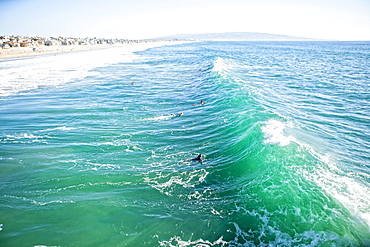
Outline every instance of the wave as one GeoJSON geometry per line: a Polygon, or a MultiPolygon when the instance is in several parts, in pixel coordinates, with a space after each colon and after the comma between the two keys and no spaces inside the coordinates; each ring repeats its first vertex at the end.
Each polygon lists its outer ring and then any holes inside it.
{"type": "Polygon", "coordinates": [[[312,169],[303,170],[304,175],[307,180],[312,181],[324,190],[329,195],[337,200],[351,212],[351,214],[370,227],[370,188],[347,173],[338,168],[338,164],[328,155],[321,155],[306,144],[300,144],[309,152],[321,162],[312,169]]]}
{"type": "MultiPolygon", "coordinates": [[[[299,118],[295,118],[287,111],[292,105],[285,106],[288,109],[283,109],[285,103],[278,99],[288,100],[278,94],[283,91],[281,86],[272,88],[277,85],[266,80],[261,80],[262,75],[257,75],[261,78],[256,81],[253,71],[249,73],[250,78],[245,76],[247,70],[256,69],[250,66],[245,66],[230,59],[217,57],[212,71],[219,75],[223,83],[233,85],[232,88],[222,85],[223,90],[232,90],[226,93],[221,91],[227,102],[241,100],[249,105],[236,104],[228,105],[239,109],[234,112],[243,112],[246,107],[250,113],[250,126],[254,123],[260,123],[260,128],[263,139],[257,138],[249,142],[252,146],[263,149],[254,154],[250,148],[248,152],[230,154],[235,161],[242,162],[255,159],[262,160],[260,165],[268,167],[269,159],[278,167],[286,167],[277,169],[285,169],[299,177],[303,176],[306,181],[313,182],[317,187],[322,189],[323,193],[338,201],[353,217],[370,227],[370,191],[367,185],[359,181],[349,173],[342,170],[339,163],[334,163],[326,157],[337,155],[325,148],[325,141],[315,137],[315,133],[309,133],[314,129],[305,130],[306,123],[299,118]],[[264,151],[260,141],[265,145],[273,146],[264,151]],[[267,150],[275,150],[270,154],[266,155],[267,150]],[[260,157],[263,153],[266,157],[260,157]],[[306,134],[301,136],[302,132],[306,134]]],[[[274,194],[281,190],[277,184],[264,188],[264,190],[274,194]]],[[[338,209],[331,208],[343,221],[347,217],[345,211],[338,209]]],[[[313,231],[301,234],[317,234],[318,238],[324,237],[313,231]]],[[[301,191],[310,189],[302,187],[301,191]]],[[[250,137],[242,134],[246,139],[250,137]]],[[[318,195],[311,194],[313,198],[318,195]]],[[[233,126],[239,122],[233,122],[233,126]]],[[[236,136],[241,134],[235,132],[236,136]]],[[[324,194],[319,196],[325,198],[324,194]]]]}
{"type": "MultiPolygon", "coordinates": [[[[311,143],[305,142],[299,135],[299,129],[295,131],[296,137],[285,133],[287,127],[292,128],[305,125],[299,125],[300,119],[293,119],[298,123],[295,127],[291,122],[284,122],[274,119],[270,119],[263,122],[263,126],[261,126],[261,130],[264,136],[264,144],[277,144],[280,146],[285,146],[293,142],[297,144],[308,152],[313,153],[317,160],[326,164],[325,167],[318,168],[314,173],[307,177],[310,181],[314,181],[317,185],[321,187],[329,194],[340,201],[356,215],[360,216],[370,227],[369,214],[370,204],[369,196],[364,195],[370,195],[368,187],[358,182],[353,178],[350,177],[335,164],[328,165],[327,159],[323,159],[324,155],[319,155],[311,143]],[[336,171],[334,174],[332,168],[336,171]]],[[[234,60],[219,58],[215,59],[214,71],[218,73],[223,77],[233,82],[241,82],[248,87],[244,87],[243,90],[254,90],[252,92],[260,95],[267,94],[266,88],[269,87],[265,82],[265,87],[258,84],[252,88],[247,86],[253,84],[255,80],[247,81],[240,74],[257,68],[236,63],[234,60]]],[[[271,101],[267,105],[264,101],[266,97],[254,97],[255,103],[259,104],[265,108],[269,108],[274,107],[275,102],[271,101]]],[[[275,114],[281,115],[285,113],[271,111],[275,114]]],[[[283,119],[288,117],[281,116],[283,119]]],[[[316,145],[316,148],[321,148],[316,145]]]]}

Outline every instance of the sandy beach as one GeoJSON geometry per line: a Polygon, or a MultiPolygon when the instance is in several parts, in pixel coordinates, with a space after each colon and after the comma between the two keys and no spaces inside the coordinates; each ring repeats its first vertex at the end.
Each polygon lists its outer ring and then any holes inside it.
{"type": "Polygon", "coordinates": [[[116,44],[112,45],[108,44],[86,45],[71,45],[65,46],[61,45],[53,46],[40,46],[36,48],[32,47],[17,47],[5,49],[0,49],[0,59],[6,59],[19,58],[23,57],[44,55],[55,54],[60,53],[82,51],[100,49],[105,49],[119,47],[129,47],[134,50],[138,49],[139,50],[143,47],[153,47],[160,46],[168,44],[172,44],[175,42],[163,41],[157,42],[153,41],[151,42],[128,43],[126,44],[116,44]]]}

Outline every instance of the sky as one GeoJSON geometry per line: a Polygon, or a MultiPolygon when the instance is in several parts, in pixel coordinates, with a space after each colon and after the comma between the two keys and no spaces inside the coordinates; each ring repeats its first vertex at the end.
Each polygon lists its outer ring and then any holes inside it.
{"type": "Polygon", "coordinates": [[[57,0],[0,0],[0,35],[15,35],[53,37],[59,36],[68,37],[89,37],[108,38],[145,39],[177,34],[240,32],[255,32],[288,35],[301,37],[336,40],[370,40],[370,0],[57,0]]]}

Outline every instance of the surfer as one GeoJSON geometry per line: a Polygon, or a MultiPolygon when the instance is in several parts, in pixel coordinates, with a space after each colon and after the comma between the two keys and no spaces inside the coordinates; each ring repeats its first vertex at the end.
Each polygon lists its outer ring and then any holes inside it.
{"type": "Polygon", "coordinates": [[[183,113],[180,113],[177,115],[172,114],[169,116],[174,117],[178,117],[183,116],[183,113]]]}
{"type": "Polygon", "coordinates": [[[202,154],[200,154],[195,158],[190,160],[192,161],[196,161],[201,162],[204,160],[202,158],[202,154]]]}

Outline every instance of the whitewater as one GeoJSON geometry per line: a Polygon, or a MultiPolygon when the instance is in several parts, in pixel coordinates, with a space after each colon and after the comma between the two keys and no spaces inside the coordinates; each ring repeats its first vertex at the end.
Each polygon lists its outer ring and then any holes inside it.
{"type": "Polygon", "coordinates": [[[0,61],[0,246],[370,246],[370,71],[370,42],[194,42],[145,48],[134,52],[120,48],[69,53],[0,61]],[[200,154],[204,155],[202,160],[194,160],[200,154]]]}

